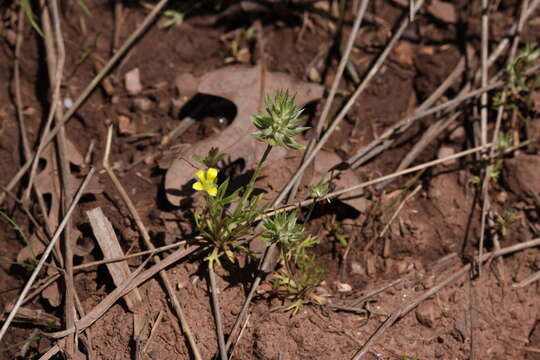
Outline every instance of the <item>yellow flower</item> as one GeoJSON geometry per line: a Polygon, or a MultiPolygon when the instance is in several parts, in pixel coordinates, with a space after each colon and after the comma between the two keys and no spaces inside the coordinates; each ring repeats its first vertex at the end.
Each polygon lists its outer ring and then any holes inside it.
{"type": "Polygon", "coordinates": [[[217,178],[218,170],[214,168],[209,168],[206,173],[202,170],[197,170],[196,175],[198,181],[193,184],[193,189],[199,191],[205,191],[211,196],[217,196],[217,184],[216,182],[217,178]]]}

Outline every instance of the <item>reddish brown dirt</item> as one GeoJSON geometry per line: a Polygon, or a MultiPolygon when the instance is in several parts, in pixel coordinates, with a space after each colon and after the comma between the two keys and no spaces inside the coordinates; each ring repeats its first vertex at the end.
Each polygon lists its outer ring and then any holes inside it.
{"type": "MultiPolygon", "coordinates": [[[[294,316],[284,308],[289,304],[275,297],[267,280],[254,300],[251,315],[232,357],[239,359],[351,359],[390,315],[467,264],[478,248],[480,203],[473,177],[479,173],[472,157],[426,171],[412,184],[423,188],[405,205],[382,239],[377,238],[396,210],[410,176],[398,180],[383,191],[368,188],[369,209],[360,213],[337,201],[316,208],[308,229],[318,236],[317,261],[327,274],[317,293],[327,298],[326,305],[306,305],[294,316]],[[327,225],[332,222],[351,244],[348,251],[338,244],[327,225]],[[355,300],[396,280],[401,280],[358,305],[355,300]],[[346,306],[357,311],[338,310],[346,306]]],[[[67,125],[67,136],[83,156],[94,141],[91,164],[100,166],[109,124],[115,124],[115,138],[110,156],[122,183],[149,230],[156,247],[193,233],[190,207],[172,208],[163,195],[164,160],[143,159],[152,154],[161,154],[160,140],[178,124],[174,78],[187,73],[197,77],[224,66],[232,51],[226,42],[261,18],[264,48],[260,49],[257,39],[240,38],[240,45],[249,49],[251,65],[264,60],[269,70],[284,72],[304,81],[320,76],[326,89],[331,88],[338,57],[326,55],[338,20],[321,0],[312,14],[297,4],[306,3],[298,0],[292,10],[278,5],[272,13],[245,15],[237,4],[217,10],[205,6],[188,15],[182,26],[166,30],[153,25],[108,77],[114,91],[109,94],[99,86],[67,125]],[[126,72],[139,68],[143,90],[136,98],[150,101],[148,109],[138,109],[123,84],[126,72]],[[134,127],[130,134],[118,134],[119,116],[128,116],[134,127]]],[[[539,282],[518,289],[512,286],[540,269],[539,249],[529,249],[484,266],[481,274],[466,274],[442,289],[389,328],[365,356],[369,359],[540,359],[539,282]]],[[[346,159],[411,112],[450,74],[460,58],[465,38],[478,53],[480,33],[480,0],[467,7],[462,0],[462,25],[448,24],[426,12],[418,15],[416,25],[394,51],[324,148],[346,159]]],[[[111,56],[114,21],[110,1],[87,2],[92,16],[86,16],[74,1],[63,5],[62,15],[67,54],[62,97],[75,99],[96,74],[95,66],[111,56]]],[[[538,237],[540,162],[536,147],[507,156],[500,179],[490,190],[494,210],[500,215],[513,208],[515,220],[506,228],[500,244],[504,247],[538,237]]],[[[22,164],[20,135],[13,98],[13,43],[10,39],[16,28],[15,9],[6,5],[2,10],[0,68],[0,134],[0,185],[6,185],[22,164]]],[[[205,267],[199,257],[167,268],[204,359],[213,358],[218,349],[205,267]]],[[[30,144],[35,144],[48,110],[45,58],[37,34],[26,24],[21,59],[21,89],[30,144]]],[[[147,322],[152,323],[161,310],[165,314],[147,349],[146,359],[187,359],[192,357],[161,282],[153,278],[140,287],[147,322]]],[[[77,243],[94,242],[85,211],[100,206],[113,224],[124,251],[142,249],[142,242],[125,205],[105,172],[97,172],[102,192],[87,196],[75,212],[72,223],[83,233],[77,243]]],[[[121,300],[96,322],[83,337],[95,359],[132,359],[136,351],[133,336],[133,316],[121,300]]],[[[356,42],[352,60],[361,78],[370,68],[406,11],[394,1],[370,1],[368,17],[356,42]]],[[[2,218],[0,229],[0,309],[15,300],[30,273],[13,263],[24,246],[23,238],[2,218]]],[[[218,270],[218,287],[225,333],[230,331],[254,276],[251,267],[227,266],[218,270]]],[[[355,172],[365,181],[392,172],[435,119],[430,116],[416,123],[389,149],[355,172]]],[[[35,325],[15,323],[1,342],[0,359],[38,358],[56,343],[44,337],[30,342],[21,356],[24,341],[34,335],[35,325]]],[[[86,313],[115,288],[105,266],[75,273],[75,290],[86,313]]],[[[472,111],[425,149],[414,164],[435,159],[441,146],[457,152],[471,145],[472,111]]],[[[290,151],[286,159],[266,168],[259,186],[269,192],[264,199],[271,199],[289,179],[300,161],[300,152],[290,151]]],[[[223,130],[221,107],[206,112],[175,144],[195,142],[223,130]]],[[[503,38],[516,17],[518,2],[502,1],[492,15],[493,45],[503,38]]],[[[125,6],[120,45],[149,12],[141,5],[125,6]]],[[[0,208],[29,235],[37,230],[11,197],[0,208]]],[[[36,296],[26,306],[64,319],[63,304],[54,308],[43,296],[36,296]]],[[[540,34],[540,13],[536,13],[525,33],[532,38],[540,34]]],[[[540,117],[532,116],[529,136],[540,136],[540,117]]],[[[98,249],[76,259],[77,264],[102,258],[98,249]]],[[[354,88],[349,78],[340,88],[339,100],[354,88]]],[[[348,13],[342,39],[346,40],[353,18],[348,13]]],[[[465,79],[460,80],[445,96],[454,97],[465,79]]],[[[36,203],[28,206],[41,223],[42,219],[36,203]]],[[[128,261],[133,270],[142,260],[133,258],[128,261]]],[[[17,187],[14,195],[21,197],[25,187],[17,187]]],[[[74,168],[80,178],[88,169],[74,168]]],[[[502,230],[495,222],[492,233],[502,230]]],[[[307,192],[303,186],[299,198],[307,192]]]]}

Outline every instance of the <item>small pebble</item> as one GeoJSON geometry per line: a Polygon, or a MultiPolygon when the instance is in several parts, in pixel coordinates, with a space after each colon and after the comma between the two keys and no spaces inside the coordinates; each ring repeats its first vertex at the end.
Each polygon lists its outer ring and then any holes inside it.
{"type": "MultiPolygon", "coordinates": [[[[443,159],[447,157],[451,156],[455,154],[455,150],[452,147],[448,146],[443,146],[439,149],[438,154],[438,159],[443,159]]],[[[453,159],[443,162],[444,165],[455,165],[459,162],[458,161],[457,159],[453,159]]]]}
{"type": "Polygon", "coordinates": [[[342,283],[338,281],[336,281],[337,292],[344,293],[352,291],[352,286],[346,283],[342,283]]]}
{"type": "Polygon", "coordinates": [[[68,97],[66,98],[65,98],[63,102],[64,106],[67,109],[71,109],[69,108],[73,107],[74,103],[72,99],[68,97]]]}

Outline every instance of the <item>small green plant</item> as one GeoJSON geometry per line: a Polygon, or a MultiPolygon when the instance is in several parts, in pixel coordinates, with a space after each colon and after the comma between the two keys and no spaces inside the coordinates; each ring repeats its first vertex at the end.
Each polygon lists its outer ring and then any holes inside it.
{"type": "MultiPolygon", "coordinates": [[[[321,180],[316,184],[309,187],[308,193],[308,197],[314,199],[322,199],[329,193],[329,189],[328,182],[325,178],[321,178],[321,180]]],[[[330,202],[330,200],[327,201],[330,202]]]]}
{"type": "Polygon", "coordinates": [[[338,222],[334,216],[329,219],[323,225],[324,229],[326,230],[329,235],[329,237],[335,239],[339,245],[343,247],[347,247],[348,243],[347,237],[346,237],[345,233],[342,228],[342,224],[339,220],[338,222]]]}
{"type": "Polygon", "coordinates": [[[519,138],[520,127],[524,125],[526,129],[534,115],[534,106],[533,93],[540,83],[540,73],[537,72],[529,73],[529,71],[540,56],[540,46],[527,41],[524,49],[518,54],[514,61],[509,64],[506,69],[506,73],[508,77],[508,85],[500,92],[495,97],[493,103],[497,107],[502,106],[505,111],[505,117],[510,117],[510,124],[506,126],[513,129],[515,139],[519,138]]]}
{"type": "Polygon", "coordinates": [[[321,304],[322,299],[313,293],[313,289],[321,282],[323,275],[323,271],[317,267],[314,257],[309,253],[309,249],[317,244],[317,239],[307,233],[303,227],[297,223],[297,215],[295,210],[289,213],[283,212],[278,214],[271,218],[266,218],[263,225],[264,231],[263,239],[270,244],[276,244],[280,250],[283,267],[275,276],[274,288],[277,290],[284,288],[286,292],[286,297],[293,303],[287,308],[296,314],[303,304],[309,301],[314,301],[321,304]]]}
{"type": "Polygon", "coordinates": [[[497,229],[503,238],[507,236],[509,228],[510,229],[511,229],[516,221],[516,217],[515,210],[512,208],[508,208],[502,216],[497,214],[496,217],[497,229]]]}
{"type": "Polygon", "coordinates": [[[501,133],[499,136],[498,148],[499,150],[499,156],[494,160],[493,164],[490,169],[489,174],[492,181],[497,182],[499,178],[502,171],[503,165],[503,156],[505,151],[511,146],[512,142],[512,138],[510,134],[501,133]]]}
{"type": "Polygon", "coordinates": [[[170,28],[179,26],[183,23],[184,17],[184,13],[174,10],[168,10],[164,11],[163,16],[167,18],[160,24],[160,28],[165,29],[170,29],[170,28]]]}
{"type": "Polygon", "coordinates": [[[250,42],[252,42],[255,36],[255,27],[253,26],[247,29],[239,29],[223,37],[222,40],[228,48],[229,55],[224,60],[225,64],[244,64],[250,62],[250,42]]]}
{"type": "Polygon", "coordinates": [[[36,21],[35,17],[33,13],[32,8],[30,1],[31,0],[22,0],[21,3],[22,8],[25,14],[31,25],[38,34],[42,37],[44,37],[43,31],[42,30],[36,21]]]}
{"type": "MultiPolygon", "coordinates": [[[[225,179],[222,183],[218,184],[218,165],[223,160],[225,155],[219,153],[218,149],[212,148],[205,158],[194,156],[194,158],[206,168],[195,171],[197,180],[193,185],[193,189],[202,193],[204,201],[201,209],[194,213],[195,224],[203,240],[201,247],[206,254],[205,260],[212,272],[216,264],[221,265],[221,259],[224,254],[230,262],[235,262],[237,252],[249,252],[244,245],[252,234],[255,223],[267,206],[260,204],[263,194],[253,195],[254,187],[263,165],[274,145],[295,149],[304,148],[292,138],[308,128],[300,126],[302,109],[294,105],[294,96],[289,95],[287,91],[278,90],[273,100],[265,97],[266,111],[253,116],[252,120],[258,130],[253,134],[258,140],[267,143],[266,148],[248,184],[230,193],[228,191],[229,179],[225,179]]],[[[281,213],[265,220],[263,238],[270,243],[275,243],[279,247],[284,268],[276,276],[278,287],[286,286],[288,296],[293,302],[290,309],[296,312],[307,299],[316,299],[311,290],[321,281],[322,273],[316,266],[314,259],[307,251],[317,243],[315,238],[309,235],[297,222],[297,215],[295,211],[289,213],[281,213]]],[[[313,193],[317,196],[324,196],[327,192],[326,184],[320,183],[313,193]]]]}

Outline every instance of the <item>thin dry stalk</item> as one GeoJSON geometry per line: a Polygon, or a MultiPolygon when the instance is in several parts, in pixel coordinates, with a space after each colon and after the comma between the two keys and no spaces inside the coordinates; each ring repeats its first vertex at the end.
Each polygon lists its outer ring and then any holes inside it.
{"type": "Polygon", "coordinates": [[[411,125],[415,121],[443,110],[452,109],[470,99],[477,97],[482,94],[505,85],[505,82],[501,81],[496,81],[485,87],[469,92],[465,92],[464,94],[446,102],[425,110],[423,111],[416,112],[400,121],[384,132],[379,138],[375,140],[356,154],[347,160],[347,163],[354,167],[358,167],[364,162],[372,158],[372,157],[388,147],[388,145],[384,144],[384,148],[379,150],[375,154],[368,156],[366,155],[382,143],[386,143],[392,139],[396,134],[401,133],[411,125]]]}
{"type": "Polygon", "coordinates": [[[25,17],[22,5],[18,14],[18,24],[16,45],[15,49],[14,72],[14,88],[17,118],[19,123],[20,136],[25,161],[29,159],[31,155],[31,151],[27,135],[27,131],[24,119],[20,82],[20,63],[21,51],[24,38],[24,25],[25,17]]]}
{"type": "Polygon", "coordinates": [[[237,345],[240,341],[249,322],[250,316],[249,314],[248,314],[244,323],[236,340],[234,344],[233,350],[232,350],[230,355],[230,359],[233,359],[234,355],[234,351],[236,350],[236,343],[237,345]]]}
{"type": "Polygon", "coordinates": [[[153,325],[149,336],[142,350],[143,355],[147,352],[148,348],[151,343],[160,324],[164,313],[163,310],[160,310],[156,319],[153,325]]]}
{"type": "Polygon", "coordinates": [[[51,252],[55,244],[60,237],[73,211],[94,173],[95,169],[91,168],[80,187],[71,205],[62,221],[58,227],[53,237],[41,257],[39,261],[13,307],[13,308],[0,330],[0,340],[2,339],[22,303],[29,291],[37,276],[51,252]]]}
{"type": "MultiPolygon", "coordinates": [[[[60,26],[60,19],[55,20],[54,29],[51,26],[48,7],[44,7],[42,11],[42,22],[44,29],[44,35],[45,46],[47,53],[47,62],[49,74],[53,87],[51,105],[43,132],[40,138],[36,152],[33,156],[31,168],[27,187],[23,197],[23,202],[29,200],[41,153],[48,143],[44,140],[50,133],[52,122],[56,114],[57,108],[60,103],[60,95],[61,81],[65,60],[65,51],[60,26]],[[55,48],[59,51],[57,55],[55,48]],[[53,42],[56,41],[56,48],[53,42]]],[[[63,127],[57,124],[56,128],[60,131],[63,127]]]]}
{"type": "MultiPolygon", "coordinates": [[[[103,166],[128,209],[135,222],[140,233],[148,249],[154,250],[155,248],[150,239],[148,232],[131,200],[110,166],[109,162],[109,158],[112,141],[112,133],[113,129],[111,125],[108,130],[108,133],[105,152],[102,164],[103,166]]],[[[160,277],[165,285],[166,291],[173,305],[173,307],[179,319],[182,330],[187,338],[194,356],[197,360],[201,358],[198,348],[179,301],[173,286],[166,272],[160,272],[160,277]]],[[[153,259],[156,264],[159,264],[161,260],[159,256],[155,255],[153,259]]]]}
{"type": "Polygon", "coordinates": [[[221,360],[228,360],[227,353],[224,338],[223,323],[222,323],[218,289],[216,282],[216,278],[214,269],[211,265],[208,270],[212,303],[217,335],[220,357],[221,360]]]}
{"type": "Polygon", "coordinates": [[[514,288],[522,288],[531,284],[536,281],[540,280],[540,271],[537,272],[531,275],[525,279],[517,283],[515,283],[511,286],[514,288]]]}
{"type": "MultiPolygon", "coordinates": [[[[47,61],[50,81],[53,89],[53,96],[52,101],[57,103],[51,105],[50,119],[55,118],[57,122],[62,120],[62,108],[60,105],[60,89],[62,81],[65,59],[65,49],[57,0],[53,0],[46,6],[42,9],[42,21],[45,40],[44,42],[47,54],[47,61]]],[[[66,326],[70,327],[75,325],[76,319],[76,314],[74,297],[75,291],[73,277],[73,250],[71,245],[72,233],[72,225],[70,219],[66,225],[63,235],[64,243],[63,248],[64,252],[63,256],[65,271],[64,275],[65,291],[64,311],[65,315],[66,326]]],[[[73,189],[71,181],[71,171],[68,160],[66,156],[66,141],[65,128],[62,127],[57,138],[57,152],[59,156],[60,170],[60,174],[62,186],[62,211],[66,212],[73,197],[73,189]]],[[[75,336],[70,336],[66,341],[66,352],[69,357],[74,357],[76,352],[75,336]]],[[[42,136],[46,136],[49,126],[48,124],[42,136]]],[[[33,171],[35,171],[36,161],[33,171]]],[[[31,179],[33,175],[31,172],[31,179]]]]}
{"type": "MultiPolygon", "coordinates": [[[[482,40],[481,49],[481,72],[482,86],[487,85],[488,79],[488,68],[487,64],[488,54],[489,13],[488,0],[482,0],[482,27],[481,42],[482,40]]],[[[489,202],[487,197],[488,189],[488,182],[484,181],[482,188],[482,192],[486,195],[483,202],[481,218],[481,231],[479,245],[479,258],[482,258],[485,236],[485,229],[486,215],[488,211],[489,202]]],[[[484,145],[487,143],[488,101],[488,94],[484,93],[481,97],[481,144],[484,145]]],[[[478,269],[480,276],[482,267],[480,265],[478,269]]],[[[487,154],[483,154],[483,159],[485,159],[487,154]]]]}
{"type": "MultiPolygon", "coordinates": [[[[481,44],[481,86],[484,87],[488,85],[488,59],[489,19],[489,0],[482,0],[482,21],[481,44]]],[[[488,103],[488,96],[485,92],[481,97],[481,145],[485,145],[487,142],[487,133],[488,111],[487,107],[488,103]]]]}
{"type": "Polygon", "coordinates": [[[60,344],[55,344],[44,354],[38,359],[41,360],[49,360],[53,358],[57,353],[61,351],[61,347],[60,344]]]}
{"type": "MultiPolygon", "coordinates": [[[[444,280],[424,293],[420,296],[412,300],[409,304],[397,309],[369,339],[361,349],[357,352],[353,358],[353,360],[358,360],[367,354],[372,346],[377,343],[382,334],[399,319],[406,315],[424,301],[434,295],[443,288],[471,270],[472,268],[471,264],[467,264],[444,280]]],[[[492,258],[505,255],[526,249],[526,248],[535,247],[540,245],[540,238],[539,238],[523,243],[501,249],[502,250],[487,253],[486,252],[480,260],[480,264],[492,258]]]]}
{"type": "Polygon", "coordinates": [[[385,236],[386,232],[389,230],[391,225],[397,217],[406,203],[407,202],[423,188],[419,185],[403,199],[395,211],[390,219],[378,235],[378,236],[374,238],[365,246],[363,250],[366,251],[370,249],[377,240],[385,236]]]}
{"type": "MultiPolygon", "coordinates": [[[[260,220],[265,217],[272,216],[278,213],[291,210],[300,207],[304,207],[310,205],[315,202],[337,198],[345,193],[364,188],[384,181],[390,179],[431,167],[450,160],[457,159],[486,149],[481,146],[463,151],[446,157],[421,164],[398,172],[396,172],[343,189],[337,190],[328,194],[322,198],[305,200],[293,205],[288,205],[275,210],[270,211],[260,216],[260,220]]],[[[493,145],[491,143],[486,145],[487,149],[493,145]]]]}
{"type": "MultiPolygon", "coordinates": [[[[75,113],[97,86],[109,72],[125,54],[129,50],[133,44],[144,32],[153,21],[169,0],[161,0],[147,16],[141,24],[130,36],[103,68],[94,78],[77,99],[74,104],[64,115],[61,122],[57,123],[55,126],[43,140],[42,142],[44,146],[51,142],[61,128],[75,113]]],[[[36,154],[34,154],[28,159],[5,187],[7,189],[11,191],[33,164],[36,154]]],[[[0,206],[5,198],[5,194],[2,190],[0,194],[0,206]]]]}
{"type": "MultiPolygon", "coordinates": [[[[289,211],[299,207],[309,206],[315,202],[337,198],[343,194],[364,188],[368,186],[376,184],[392,178],[422,170],[448,161],[456,159],[476,153],[492,147],[493,143],[488,143],[485,148],[481,146],[466,150],[446,157],[421,164],[398,172],[396,172],[343,189],[337,190],[328,194],[322,198],[305,200],[295,204],[284,206],[275,210],[269,211],[258,217],[257,221],[269,216],[274,216],[274,215],[285,211],[289,211]]],[[[533,140],[529,140],[505,150],[505,154],[510,153],[518,149],[533,143],[533,140]]]]}
{"type": "MultiPolygon", "coordinates": [[[[438,120],[429,127],[427,131],[424,132],[419,140],[401,161],[396,171],[399,171],[407,167],[414,162],[414,161],[422,152],[425,148],[450,126],[454,125],[461,114],[461,110],[453,114],[445,116],[438,120]]],[[[376,189],[380,190],[384,188],[393,181],[389,180],[378,185],[376,189]]]]}
{"type": "Polygon", "coordinates": [[[357,307],[366,301],[378,294],[402,282],[403,281],[402,277],[401,279],[397,279],[393,281],[374,290],[373,290],[357,299],[356,298],[352,304],[350,304],[350,307],[357,307]]]}

